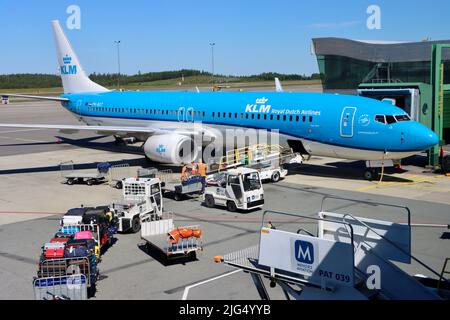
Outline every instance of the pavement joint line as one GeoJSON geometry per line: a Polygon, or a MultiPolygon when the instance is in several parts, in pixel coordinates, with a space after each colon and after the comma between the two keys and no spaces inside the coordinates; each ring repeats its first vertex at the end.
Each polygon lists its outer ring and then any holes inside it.
{"type": "Polygon", "coordinates": [[[238,269],[223,275],[217,276],[206,280],[187,287],[185,289],[181,300],[187,300],[188,294],[189,294],[189,290],[193,288],[219,279],[233,275],[239,272],[241,272],[244,270],[238,269]]]}

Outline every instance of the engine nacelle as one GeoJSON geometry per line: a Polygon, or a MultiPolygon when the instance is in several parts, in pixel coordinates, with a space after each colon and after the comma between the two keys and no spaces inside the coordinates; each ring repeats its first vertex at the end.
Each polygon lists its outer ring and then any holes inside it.
{"type": "Polygon", "coordinates": [[[179,164],[184,164],[193,162],[197,158],[199,150],[195,142],[189,137],[176,134],[167,134],[165,135],[156,135],[148,138],[144,146],[145,155],[153,161],[162,163],[179,164]]]}

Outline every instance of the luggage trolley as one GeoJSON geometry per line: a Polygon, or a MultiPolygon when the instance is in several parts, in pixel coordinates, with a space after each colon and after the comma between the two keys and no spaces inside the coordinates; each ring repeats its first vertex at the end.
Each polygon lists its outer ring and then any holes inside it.
{"type": "Polygon", "coordinates": [[[146,243],[146,248],[149,253],[153,249],[155,249],[164,255],[169,260],[179,258],[189,258],[194,261],[198,252],[203,250],[201,236],[201,230],[199,226],[188,226],[176,228],[174,224],[173,213],[163,213],[163,216],[152,214],[142,217],[141,218],[141,237],[146,243]],[[173,239],[173,232],[178,230],[191,230],[198,235],[196,236],[192,235],[186,238],[181,237],[177,239],[173,239]]]}
{"type": "Polygon", "coordinates": [[[92,265],[89,257],[78,257],[74,258],[48,259],[41,258],[38,267],[37,276],[33,280],[34,295],[36,300],[86,300],[90,294],[89,290],[94,290],[98,274],[97,266],[92,265]]]}

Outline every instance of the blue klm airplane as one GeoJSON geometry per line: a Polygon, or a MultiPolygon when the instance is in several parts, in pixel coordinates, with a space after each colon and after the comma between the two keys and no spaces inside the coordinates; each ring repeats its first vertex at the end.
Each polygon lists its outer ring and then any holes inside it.
{"type": "MultiPolygon", "coordinates": [[[[314,93],[265,92],[261,93],[225,92],[127,92],[111,91],[91,81],[85,73],[58,21],[52,22],[64,92],[59,98],[3,94],[5,95],[58,101],[85,125],[1,124],[0,127],[12,127],[56,129],[67,134],[82,131],[90,131],[127,138],[131,137],[145,143],[143,150],[146,156],[154,161],[166,163],[188,163],[198,156],[198,151],[183,152],[187,146],[191,150],[196,136],[201,135],[203,141],[214,141],[228,129],[256,129],[279,130],[280,138],[287,143],[296,151],[305,154],[346,159],[373,161],[405,158],[430,148],[438,143],[438,136],[426,127],[410,119],[409,115],[402,110],[385,102],[354,96],[314,93]],[[193,125],[199,122],[203,123],[201,127],[193,125]]],[[[281,91],[277,81],[277,91],[281,91]]]]}

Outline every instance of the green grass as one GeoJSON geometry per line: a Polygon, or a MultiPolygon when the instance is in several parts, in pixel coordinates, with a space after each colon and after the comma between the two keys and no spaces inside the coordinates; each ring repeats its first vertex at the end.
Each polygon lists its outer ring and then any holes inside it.
{"type": "MultiPolygon", "coordinates": [[[[121,86],[121,89],[126,90],[139,90],[139,91],[163,89],[175,89],[194,90],[196,86],[201,87],[211,87],[211,77],[199,75],[200,76],[185,77],[182,84],[180,78],[174,79],[163,80],[141,83],[137,83],[121,86]]],[[[241,89],[245,92],[245,88],[255,87],[268,88],[272,89],[268,91],[274,90],[275,86],[274,81],[242,81],[242,79],[227,77],[216,77],[214,80],[216,84],[220,85],[229,86],[233,89],[241,89]]],[[[0,93],[16,93],[33,95],[52,96],[56,96],[63,93],[63,88],[57,88],[27,89],[0,89],[0,93]]],[[[292,86],[322,85],[320,80],[296,80],[294,81],[282,81],[283,87],[288,88],[292,86]]],[[[109,89],[117,90],[117,86],[110,86],[109,89]]]]}

